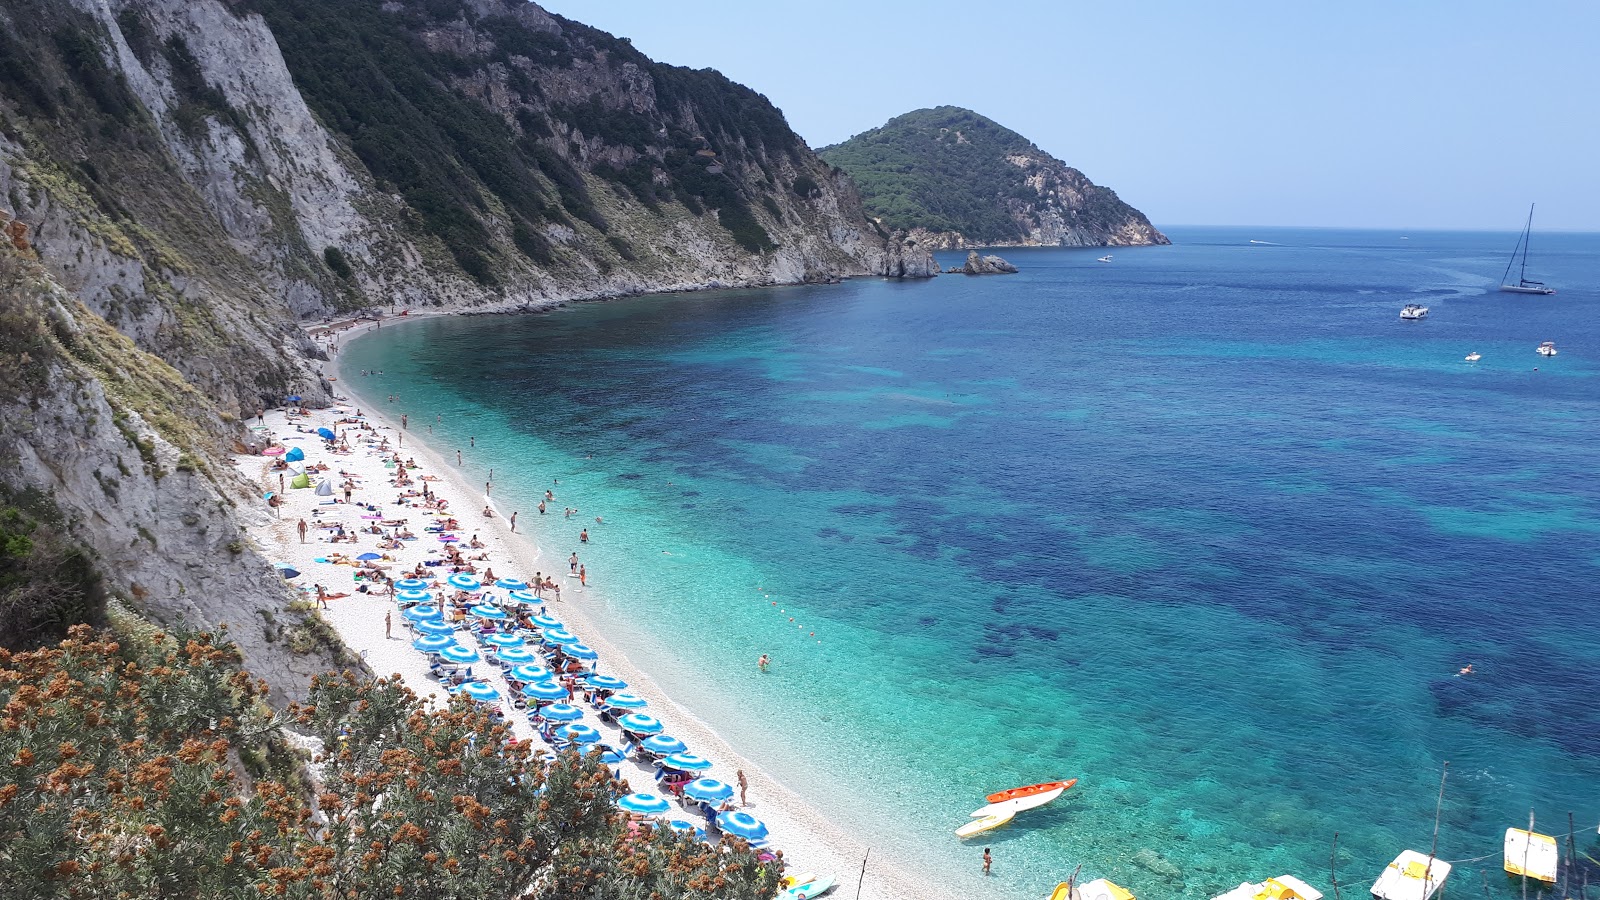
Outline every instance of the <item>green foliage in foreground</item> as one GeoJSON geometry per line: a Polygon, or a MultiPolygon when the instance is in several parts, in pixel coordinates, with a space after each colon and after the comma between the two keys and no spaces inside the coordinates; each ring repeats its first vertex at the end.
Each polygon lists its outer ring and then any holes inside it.
{"type": "Polygon", "coordinates": [[[340,677],[316,681],[308,705],[288,712],[296,727],[321,739],[325,747],[307,784],[262,701],[264,688],[238,669],[234,648],[200,632],[120,641],[79,626],[57,647],[13,655],[0,650],[0,765],[8,766],[0,792],[0,885],[30,885],[33,897],[302,898],[528,898],[532,900],[711,900],[774,897],[780,872],[739,841],[712,848],[669,829],[631,829],[613,802],[621,790],[596,755],[540,759],[463,699],[446,711],[427,707],[397,683],[340,677]]]}

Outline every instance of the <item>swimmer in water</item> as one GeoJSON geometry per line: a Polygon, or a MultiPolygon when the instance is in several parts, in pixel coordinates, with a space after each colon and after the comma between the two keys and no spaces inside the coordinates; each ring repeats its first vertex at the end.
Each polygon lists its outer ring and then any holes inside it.
{"type": "Polygon", "coordinates": [[[1473,674],[1473,664],[1468,664],[1467,666],[1459,670],[1457,674],[1457,677],[1467,676],[1473,674]]]}
{"type": "Polygon", "coordinates": [[[765,673],[769,671],[770,659],[768,655],[762,654],[758,661],[758,667],[761,672],[765,673]]]}

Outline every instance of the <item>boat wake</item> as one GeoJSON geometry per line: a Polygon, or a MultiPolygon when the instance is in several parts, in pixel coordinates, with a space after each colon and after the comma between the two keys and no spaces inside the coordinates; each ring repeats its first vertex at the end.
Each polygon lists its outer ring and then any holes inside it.
{"type": "Polygon", "coordinates": [[[1256,240],[1253,239],[1248,241],[1251,244],[1273,246],[1283,246],[1280,244],[1275,242],[1256,240]]]}

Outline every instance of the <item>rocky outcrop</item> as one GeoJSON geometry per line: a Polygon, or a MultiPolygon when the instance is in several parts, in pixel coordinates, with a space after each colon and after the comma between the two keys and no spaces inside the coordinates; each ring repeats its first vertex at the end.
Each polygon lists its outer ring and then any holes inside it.
{"type": "Polygon", "coordinates": [[[996,255],[980,256],[976,250],[969,252],[965,264],[959,267],[952,266],[950,271],[970,275],[1011,274],[1019,272],[1016,266],[996,255]]]}
{"type": "Polygon", "coordinates": [[[952,106],[907,113],[845,142],[819,151],[821,158],[850,174],[859,184],[867,210],[890,227],[908,230],[921,245],[942,250],[990,246],[1120,246],[1170,243],[1141,212],[1120,200],[1112,190],[1092,183],[1083,173],[1051,156],[1020,135],[972,111],[952,106]]]}
{"type": "Polygon", "coordinates": [[[929,247],[903,233],[895,233],[886,240],[884,254],[874,269],[874,274],[898,278],[928,278],[940,274],[940,268],[929,247]]]}

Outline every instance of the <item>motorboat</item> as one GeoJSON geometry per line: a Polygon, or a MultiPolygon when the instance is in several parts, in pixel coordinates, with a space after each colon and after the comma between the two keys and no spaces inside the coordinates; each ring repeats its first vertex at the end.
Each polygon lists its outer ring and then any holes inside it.
{"type": "Polygon", "coordinates": [[[1477,362],[1482,358],[1480,353],[1475,351],[1468,354],[1464,359],[1469,362],[1477,362]]]}
{"type": "Polygon", "coordinates": [[[1540,344],[1536,352],[1540,355],[1550,357],[1557,355],[1558,352],[1553,341],[1545,341],[1540,344]]]}
{"type": "Polygon", "coordinates": [[[1386,867],[1372,887],[1371,894],[1377,900],[1430,900],[1443,886],[1452,868],[1450,863],[1410,849],[1402,852],[1386,867]]]}
{"type": "Polygon", "coordinates": [[[1211,900],[1322,900],[1324,895],[1296,877],[1289,875],[1282,875],[1275,878],[1271,878],[1259,883],[1243,883],[1236,888],[1216,896],[1211,900]]]}
{"type": "Polygon", "coordinates": [[[1400,313],[1400,318],[1404,320],[1419,320],[1424,318],[1428,315],[1429,311],[1428,307],[1416,304],[1409,304],[1404,307],[1400,313]]]}
{"type": "Polygon", "coordinates": [[[1105,263],[1108,263],[1112,261],[1112,255],[1108,254],[1098,258],[1097,261],[1105,263]]]}

